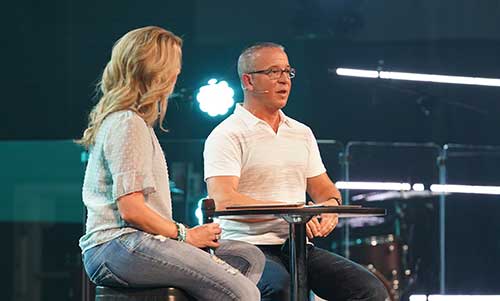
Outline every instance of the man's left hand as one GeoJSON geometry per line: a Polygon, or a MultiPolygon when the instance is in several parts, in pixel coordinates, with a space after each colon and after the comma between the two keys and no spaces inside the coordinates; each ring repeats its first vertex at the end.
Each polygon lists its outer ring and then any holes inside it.
{"type": "Polygon", "coordinates": [[[332,213],[324,213],[322,214],[321,215],[321,219],[319,227],[320,237],[325,237],[329,235],[335,228],[338,223],[338,214],[332,213]]]}

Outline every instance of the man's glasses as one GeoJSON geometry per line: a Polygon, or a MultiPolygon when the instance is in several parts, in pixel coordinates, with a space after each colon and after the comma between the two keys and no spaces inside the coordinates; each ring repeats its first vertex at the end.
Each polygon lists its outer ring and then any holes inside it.
{"type": "Polygon", "coordinates": [[[268,76],[271,80],[276,80],[282,77],[283,73],[287,76],[287,78],[291,79],[295,77],[296,72],[294,68],[285,68],[283,69],[275,67],[272,67],[267,69],[248,72],[245,73],[250,74],[264,74],[268,76]]]}

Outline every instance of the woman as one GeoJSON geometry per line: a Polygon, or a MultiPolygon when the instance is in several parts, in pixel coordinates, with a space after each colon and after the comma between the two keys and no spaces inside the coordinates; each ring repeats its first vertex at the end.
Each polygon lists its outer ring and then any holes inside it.
{"type": "Polygon", "coordinates": [[[188,228],[172,220],[172,214],[167,167],[163,152],[152,127],[157,123],[162,127],[167,105],[167,98],[172,92],[181,68],[181,39],[170,32],[158,27],[144,27],[125,34],[114,46],[111,58],[104,71],[100,85],[102,96],[90,114],[88,127],[78,142],[88,148],[90,153],[83,186],[83,199],[88,212],[85,235],[80,239],[85,269],[91,280],[99,285],[132,287],[173,286],[183,289],[198,300],[259,300],[260,296],[255,284],[259,280],[265,260],[261,252],[251,245],[239,242],[217,241],[221,231],[217,223],[188,228]],[[216,248],[215,254],[219,257],[212,256],[200,249],[205,247],[216,248]]]}

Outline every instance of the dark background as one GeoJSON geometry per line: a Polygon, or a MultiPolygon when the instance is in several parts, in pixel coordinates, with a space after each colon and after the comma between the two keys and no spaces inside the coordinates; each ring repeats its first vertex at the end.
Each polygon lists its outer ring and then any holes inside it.
{"type": "MultiPolygon", "coordinates": [[[[166,125],[170,133],[157,132],[165,148],[171,177],[186,193],[173,199],[179,216],[193,223],[192,206],[204,192],[200,160],[201,148],[198,143],[176,144],[181,139],[204,139],[217,124],[227,116],[211,118],[199,110],[193,100],[197,88],[213,77],[227,80],[235,90],[237,101],[242,97],[236,72],[237,57],[244,47],[258,41],[273,41],[284,45],[297,74],[285,113],[310,126],[318,139],[335,139],[344,145],[351,141],[432,142],[440,146],[450,143],[500,146],[500,87],[469,86],[339,77],[333,71],[339,67],[500,78],[500,2],[495,0],[473,1],[461,0],[385,1],[351,0],[207,1],[195,0],[173,1],[45,1],[24,0],[3,2],[1,14],[2,96],[0,134],[1,170],[4,194],[0,200],[3,213],[1,231],[9,246],[2,250],[3,281],[8,287],[5,300],[66,300],[79,298],[79,252],[76,241],[81,234],[83,212],[78,193],[83,169],[79,162],[79,148],[70,146],[71,140],[79,137],[86,125],[87,114],[95,103],[94,90],[116,40],[131,29],[148,25],[158,25],[173,31],[184,39],[183,68],[176,89],[185,96],[171,100],[167,114],[166,125]],[[40,196],[26,204],[36,204],[16,209],[28,183],[32,189],[50,181],[55,190],[65,186],[68,178],[75,179],[70,186],[77,195],[65,203],[56,199],[54,210],[48,210],[46,199],[40,196]],[[51,212],[47,215],[26,215],[23,208],[51,212]],[[45,148],[66,140],[65,152],[45,148]],[[37,267],[30,277],[18,272],[28,270],[26,266],[37,267]],[[60,204],[69,204],[69,210],[56,211],[60,204]],[[29,253],[37,249],[35,263],[29,253]]],[[[500,250],[498,213],[500,208],[499,197],[467,196],[450,196],[447,211],[447,286],[451,293],[500,293],[497,283],[500,265],[497,255],[500,250]]],[[[400,157],[384,151],[372,160],[373,151],[367,151],[354,166],[361,180],[370,179],[421,181],[437,181],[437,169],[433,156],[422,158],[409,152],[400,157]],[[400,179],[379,163],[392,161],[396,169],[405,171],[400,179]],[[422,176],[424,168],[430,177],[422,176]]],[[[460,184],[499,185],[499,156],[475,151],[473,155],[450,157],[448,182],[460,184]]],[[[417,233],[430,232],[431,248],[438,246],[436,199],[428,199],[418,205],[406,203],[408,224],[427,223],[417,233]]],[[[427,277],[417,291],[423,293],[436,292],[437,255],[427,249],[427,277]]],[[[329,167],[336,180],[343,179],[336,166],[329,167]]],[[[324,160],[335,162],[337,157],[323,152],[324,160]]],[[[425,246],[427,240],[420,235],[414,240],[425,246]]]]}
{"type": "MultiPolygon", "coordinates": [[[[153,24],[168,28],[184,38],[184,67],[177,86],[193,92],[209,78],[215,76],[228,80],[237,91],[237,97],[241,98],[236,72],[236,60],[242,48],[256,41],[274,41],[285,45],[291,63],[298,71],[286,113],[314,128],[316,136],[341,140],[429,141],[444,143],[500,144],[500,136],[495,134],[500,124],[498,98],[499,87],[487,87],[404,82],[340,77],[329,71],[339,67],[374,69],[378,67],[388,70],[469,76],[498,77],[500,44],[499,22],[500,4],[496,1],[400,1],[298,1],[186,1],[56,1],[26,1],[8,2],[3,12],[3,100],[4,117],[0,133],[1,139],[70,139],[79,137],[86,124],[86,114],[92,106],[93,91],[115,41],[130,29],[153,24]]],[[[209,119],[187,103],[170,106],[167,124],[172,131],[165,138],[204,138],[221,119],[209,119]]]]}

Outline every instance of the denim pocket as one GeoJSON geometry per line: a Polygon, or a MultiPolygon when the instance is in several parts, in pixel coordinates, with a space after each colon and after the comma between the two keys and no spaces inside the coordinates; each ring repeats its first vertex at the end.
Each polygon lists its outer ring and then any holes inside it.
{"type": "Polygon", "coordinates": [[[106,264],[107,263],[102,263],[98,268],[96,271],[90,278],[95,284],[100,285],[114,287],[127,287],[130,285],[125,281],[117,276],[110,270],[106,264]]]}

